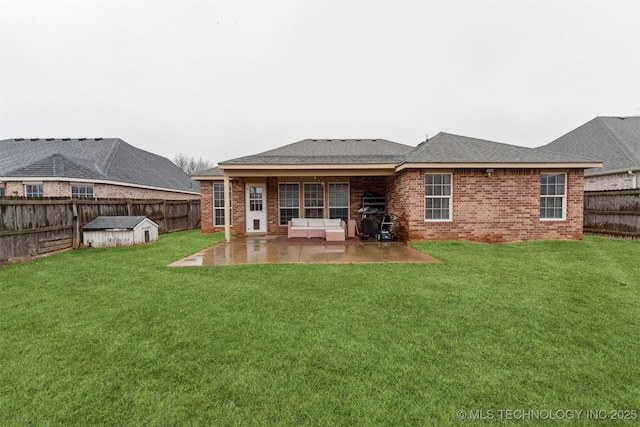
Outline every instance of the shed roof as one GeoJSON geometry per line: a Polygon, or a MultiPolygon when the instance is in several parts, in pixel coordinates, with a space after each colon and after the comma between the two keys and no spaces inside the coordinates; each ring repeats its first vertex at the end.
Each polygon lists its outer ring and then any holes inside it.
{"type": "MultiPolygon", "coordinates": [[[[132,229],[145,220],[145,219],[149,219],[145,216],[99,216],[82,227],[83,230],[96,230],[119,229],[132,229]]],[[[149,220],[152,223],[157,226],[153,221],[149,220]]]]}
{"type": "Polygon", "coordinates": [[[103,180],[160,188],[170,190],[199,193],[199,182],[194,181],[180,168],[166,158],[137,148],[118,138],[44,139],[33,139],[9,139],[0,141],[0,177],[13,177],[17,178],[34,177],[42,178],[50,177],[103,180]]]}

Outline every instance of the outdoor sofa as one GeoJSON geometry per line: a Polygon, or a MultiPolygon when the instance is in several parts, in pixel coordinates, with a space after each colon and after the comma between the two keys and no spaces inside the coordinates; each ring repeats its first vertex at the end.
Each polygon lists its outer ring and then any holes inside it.
{"type": "Polygon", "coordinates": [[[318,237],[323,238],[328,241],[345,241],[345,235],[346,225],[344,221],[340,219],[304,218],[292,218],[288,223],[288,238],[301,237],[311,238],[312,237],[318,237]]]}

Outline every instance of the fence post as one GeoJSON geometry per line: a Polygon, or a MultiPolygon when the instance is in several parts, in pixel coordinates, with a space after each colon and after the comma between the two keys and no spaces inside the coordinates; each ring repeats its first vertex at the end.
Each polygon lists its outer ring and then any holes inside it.
{"type": "Polygon", "coordinates": [[[72,226],[73,224],[72,233],[72,238],[73,236],[72,243],[73,249],[78,249],[80,240],[80,234],[79,219],[78,210],[77,199],[72,199],[72,209],[73,219],[72,226]]]}

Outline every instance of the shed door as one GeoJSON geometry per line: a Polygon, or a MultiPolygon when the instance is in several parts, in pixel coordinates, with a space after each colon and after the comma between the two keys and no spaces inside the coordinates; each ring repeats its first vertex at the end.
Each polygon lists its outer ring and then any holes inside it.
{"type": "Polygon", "coordinates": [[[266,225],[266,185],[263,183],[248,183],[245,185],[246,205],[246,232],[259,232],[266,233],[267,230],[266,225]]]}

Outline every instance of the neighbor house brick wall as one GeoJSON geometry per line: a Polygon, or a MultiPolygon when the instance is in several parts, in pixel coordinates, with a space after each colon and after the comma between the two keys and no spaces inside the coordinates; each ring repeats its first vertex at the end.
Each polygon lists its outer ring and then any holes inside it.
{"type": "MultiPolygon", "coordinates": [[[[110,184],[102,184],[93,184],[94,188],[94,197],[101,199],[147,199],[170,200],[197,200],[201,197],[199,195],[168,191],[148,189],[110,184]]],[[[43,186],[43,197],[71,197],[71,182],[59,181],[39,181],[43,186]]],[[[30,182],[26,181],[11,181],[6,183],[6,195],[13,195],[14,190],[19,198],[24,196],[24,184],[30,182]]],[[[81,185],[92,185],[89,183],[81,185]]]]}
{"type": "Polygon", "coordinates": [[[403,171],[395,182],[389,182],[390,206],[400,218],[398,229],[399,237],[404,240],[465,240],[491,242],[520,241],[539,239],[581,239],[583,218],[583,170],[548,171],[548,172],[567,172],[567,200],[566,219],[557,221],[540,221],[540,170],[528,169],[496,169],[489,178],[483,169],[456,169],[442,172],[453,172],[453,221],[424,221],[424,171],[403,171]]]}
{"type": "MultiPolygon", "coordinates": [[[[614,174],[598,176],[585,176],[585,191],[605,191],[612,190],[633,189],[633,176],[626,173],[617,173],[619,174],[614,174]]],[[[640,177],[640,172],[636,172],[636,187],[640,177]]]]}
{"type": "Polygon", "coordinates": [[[174,200],[195,200],[200,199],[200,195],[198,195],[168,191],[122,186],[107,184],[96,184],[94,187],[94,196],[97,198],[110,198],[145,199],[174,200]]]}

